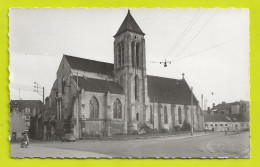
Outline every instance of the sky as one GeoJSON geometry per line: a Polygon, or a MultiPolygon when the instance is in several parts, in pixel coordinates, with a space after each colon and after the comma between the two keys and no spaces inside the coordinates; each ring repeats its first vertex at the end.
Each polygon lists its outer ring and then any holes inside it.
{"type": "MultiPolygon", "coordinates": [[[[184,72],[187,83],[193,87],[194,93],[198,100],[201,100],[201,93],[207,101],[207,106],[211,107],[212,103],[231,102],[241,100],[249,100],[250,87],[249,82],[249,11],[246,9],[221,9],[217,8],[213,9],[190,9],[186,8],[164,9],[157,8],[149,9],[142,8],[138,9],[130,9],[132,15],[142,30],[145,34],[146,46],[147,74],[152,75],[170,78],[181,79],[184,72]],[[166,67],[159,63],[165,60],[172,62],[166,67]]],[[[32,9],[12,8],[9,12],[9,41],[10,64],[9,68],[10,74],[10,98],[27,100],[32,99],[42,99],[41,95],[34,92],[34,81],[45,88],[45,95],[49,95],[50,91],[55,80],[58,67],[64,53],[65,54],[100,61],[112,63],[114,58],[113,47],[113,38],[127,14],[127,8],[112,9],[80,8],[64,9],[36,8],[32,9]]]]}

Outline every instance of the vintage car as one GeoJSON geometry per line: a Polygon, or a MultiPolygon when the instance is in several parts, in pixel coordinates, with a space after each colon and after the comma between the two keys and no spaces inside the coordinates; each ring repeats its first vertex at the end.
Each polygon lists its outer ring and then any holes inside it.
{"type": "Polygon", "coordinates": [[[69,141],[75,142],[76,139],[73,134],[66,134],[62,137],[61,141],[64,142],[71,142],[69,141]]]}

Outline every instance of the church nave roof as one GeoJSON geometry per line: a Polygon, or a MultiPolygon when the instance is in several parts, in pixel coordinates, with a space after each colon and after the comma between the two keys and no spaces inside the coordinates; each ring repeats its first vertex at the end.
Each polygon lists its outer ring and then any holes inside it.
{"type": "MultiPolygon", "coordinates": [[[[111,81],[103,80],[91,78],[87,78],[81,77],[79,75],[78,80],[78,85],[82,90],[82,87],[85,91],[94,92],[105,93],[110,92],[112,94],[125,94],[123,93],[123,89],[117,82],[111,81]]],[[[74,81],[76,82],[77,80],[77,76],[73,76],[74,81]]]]}

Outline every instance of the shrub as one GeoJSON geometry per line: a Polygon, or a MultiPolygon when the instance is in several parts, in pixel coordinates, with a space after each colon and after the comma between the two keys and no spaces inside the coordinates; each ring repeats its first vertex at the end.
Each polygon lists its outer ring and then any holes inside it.
{"type": "Polygon", "coordinates": [[[151,128],[151,127],[146,124],[145,124],[140,128],[141,130],[140,131],[144,130],[146,134],[147,133],[155,133],[155,130],[151,128]]]}
{"type": "Polygon", "coordinates": [[[175,132],[181,131],[179,130],[181,129],[180,125],[175,125],[174,128],[175,132]]]}
{"type": "Polygon", "coordinates": [[[138,131],[136,130],[132,130],[130,133],[134,135],[137,135],[138,133],[138,131]]]}
{"type": "Polygon", "coordinates": [[[168,131],[168,129],[162,128],[160,129],[160,133],[167,133],[168,131]]]}
{"type": "Polygon", "coordinates": [[[180,130],[183,131],[187,131],[191,130],[191,125],[188,123],[187,123],[186,119],[183,123],[183,125],[180,130]]]}

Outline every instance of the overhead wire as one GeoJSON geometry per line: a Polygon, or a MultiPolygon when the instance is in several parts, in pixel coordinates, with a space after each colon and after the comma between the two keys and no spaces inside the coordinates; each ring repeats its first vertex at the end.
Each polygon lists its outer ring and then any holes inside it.
{"type": "Polygon", "coordinates": [[[199,10],[190,21],[189,23],[184,30],[180,35],[177,40],[176,40],[174,44],[170,49],[166,56],[164,57],[166,58],[170,56],[170,53],[174,51],[179,45],[188,33],[192,28],[194,25],[198,20],[201,14],[201,11],[199,10]],[[194,22],[195,17],[196,19],[194,22]]]}
{"type": "Polygon", "coordinates": [[[165,14],[169,12],[170,11],[165,10],[167,11],[165,11],[162,13],[158,15],[156,15],[158,16],[154,18],[148,25],[144,26],[144,29],[147,29],[159,19],[157,18],[159,18],[165,14]]]}
{"type": "Polygon", "coordinates": [[[204,29],[206,27],[216,14],[218,12],[216,12],[211,15],[211,16],[203,26],[195,35],[188,43],[175,57],[176,58],[180,56],[183,52],[184,50],[185,52],[185,48],[186,50],[189,46],[196,38],[204,29]]]}
{"type": "MultiPolygon", "coordinates": [[[[176,61],[184,59],[188,57],[196,56],[197,55],[204,52],[208,51],[217,47],[219,47],[230,42],[234,41],[234,40],[238,38],[233,38],[235,39],[228,40],[217,44],[207,48],[201,50],[191,54],[181,57],[180,57],[177,59],[172,60],[172,61],[176,61]]],[[[146,61],[149,63],[158,63],[160,62],[154,61],[146,61]]]]}
{"type": "Polygon", "coordinates": [[[173,60],[173,61],[177,61],[188,57],[194,56],[207,51],[211,49],[215,49],[213,48],[219,47],[225,44],[235,40],[236,39],[232,39],[232,40],[225,41],[213,46],[207,48],[194,53],[188,55],[183,57],[181,57],[178,59],[173,60]]]}
{"type": "MultiPolygon", "coordinates": [[[[35,89],[34,85],[31,86],[23,84],[17,83],[10,83],[9,86],[18,88],[29,89],[33,89],[31,90],[35,89]]],[[[45,88],[45,90],[50,90],[52,89],[45,88]]]]}

